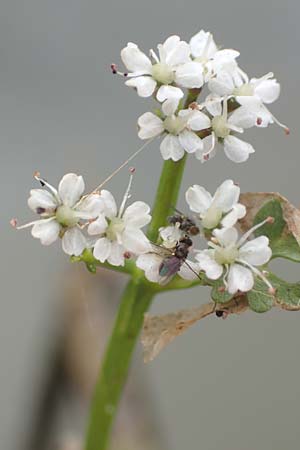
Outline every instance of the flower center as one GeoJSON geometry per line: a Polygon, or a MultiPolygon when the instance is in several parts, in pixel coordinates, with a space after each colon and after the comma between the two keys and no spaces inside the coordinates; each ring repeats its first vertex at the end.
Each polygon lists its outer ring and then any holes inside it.
{"type": "Polygon", "coordinates": [[[79,219],[76,215],[75,211],[71,208],[70,207],[65,205],[62,205],[57,208],[56,213],[56,219],[58,223],[65,227],[71,227],[76,225],[79,221],[79,219]]]}
{"type": "Polygon", "coordinates": [[[215,261],[221,265],[230,264],[234,263],[238,256],[238,248],[235,246],[229,246],[227,247],[219,247],[215,250],[214,257],[215,261]]]}
{"type": "Polygon", "coordinates": [[[116,218],[112,218],[106,231],[106,236],[109,240],[113,241],[117,240],[119,234],[120,234],[124,231],[125,227],[123,220],[121,218],[115,217],[116,218]]]}
{"type": "Polygon", "coordinates": [[[173,115],[168,117],[164,120],[164,126],[165,130],[169,132],[170,134],[177,135],[181,133],[185,127],[186,126],[186,122],[181,118],[173,115]]]}
{"type": "Polygon", "coordinates": [[[222,217],[222,211],[219,209],[213,206],[212,206],[206,211],[205,215],[202,218],[202,224],[204,228],[208,229],[212,229],[218,226],[222,217]]]}
{"type": "Polygon", "coordinates": [[[230,129],[228,128],[226,118],[220,115],[221,116],[215,116],[212,120],[212,127],[217,137],[222,138],[223,138],[227,137],[230,133],[230,129]]]}
{"type": "Polygon", "coordinates": [[[246,83],[235,89],[234,88],[233,95],[238,96],[251,96],[254,94],[254,90],[252,85],[250,83],[246,83]]]}
{"type": "Polygon", "coordinates": [[[152,66],[152,77],[158,82],[164,85],[166,85],[170,84],[174,81],[175,77],[174,73],[170,66],[164,63],[158,63],[152,66]]]}

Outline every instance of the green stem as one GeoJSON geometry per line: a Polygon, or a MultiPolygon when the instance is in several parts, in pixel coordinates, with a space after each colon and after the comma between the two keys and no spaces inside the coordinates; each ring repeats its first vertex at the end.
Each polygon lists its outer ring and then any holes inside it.
{"type": "MultiPolygon", "coordinates": [[[[92,403],[85,450],[107,450],[109,435],[116,412],[122,390],[126,380],[133,351],[142,326],[145,312],[148,310],[155,295],[158,291],[157,286],[145,280],[143,272],[136,268],[131,272],[131,268],[127,271],[132,273],[132,278],[125,290],[111,337],[103,360],[102,367],[95,389],[94,397],[92,403]]],[[[152,220],[148,230],[149,240],[156,241],[160,227],[166,225],[167,218],[173,210],[176,205],[186,160],[185,156],[180,162],[165,161],[160,179],[152,214],[152,220]]],[[[197,98],[200,90],[190,91],[185,103],[185,108],[197,98]]],[[[92,262],[88,254],[85,263],[92,262]]]]}

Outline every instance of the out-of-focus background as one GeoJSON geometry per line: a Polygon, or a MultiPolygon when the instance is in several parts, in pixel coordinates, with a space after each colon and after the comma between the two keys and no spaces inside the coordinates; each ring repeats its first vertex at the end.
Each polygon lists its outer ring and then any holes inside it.
{"type": "MultiPolygon", "coordinates": [[[[190,157],[185,175],[180,206],[184,209],[183,193],[190,184],[199,183],[213,191],[224,179],[230,177],[241,184],[242,190],[280,191],[296,205],[300,204],[299,175],[300,156],[299,145],[299,2],[272,0],[231,0],[210,2],[195,0],[110,1],[88,0],[2,0],[0,4],[0,142],[1,154],[1,286],[0,349],[1,355],[0,414],[1,450],[35,450],[33,442],[37,441],[40,449],[76,448],[85,426],[85,412],[94,374],[125,278],[121,278],[118,285],[106,271],[94,278],[78,266],[70,266],[59,245],[43,247],[26,232],[16,232],[9,228],[10,217],[27,220],[32,217],[26,205],[29,189],[36,186],[31,175],[36,169],[55,185],[64,173],[72,171],[84,175],[88,189],[94,187],[140,145],[136,132],[136,118],[150,107],[149,100],[143,100],[110,73],[110,62],[120,62],[119,51],[129,41],[136,42],[145,51],[175,33],[187,40],[201,28],[212,31],[218,44],[241,50],[240,65],[253,77],[273,71],[282,84],[282,95],[271,110],[292,129],[288,139],[277,126],[246,132],[257,151],[245,165],[234,165],[221,154],[203,166],[190,157]],[[58,436],[58,442],[46,445],[47,435],[58,436]],[[77,320],[79,310],[83,323],[83,332],[77,320]],[[81,375],[81,364],[88,370],[81,375]]],[[[299,448],[300,386],[299,331],[300,317],[298,313],[272,312],[261,316],[250,313],[223,321],[212,318],[204,321],[179,338],[150,365],[142,367],[140,348],[131,375],[138,378],[137,384],[131,379],[133,399],[129,396],[129,408],[136,408],[130,426],[124,426],[131,413],[119,418],[121,430],[140,427],[137,417],[142,418],[146,437],[139,449],[157,440],[157,449],[256,450],[295,450],[299,448]],[[145,394],[152,402],[141,400],[145,394]],[[136,391],[140,392],[137,402],[134,397],[136,391]]],[[[153,143],[135,162],[134,198],[152,202],[162,162],[157,143],[153,143]]],[[[208,301],[208,291],[197,289],[193,291],[168,294],[156,299],[153,311],[166,312],[208,301]]],[[[278,262],[275,267],[289,280],[299,280],[299,266],[278,262]]],[[[128,176],[126,169],[110,183],[109,188],[121,199],[128,176]]]]}

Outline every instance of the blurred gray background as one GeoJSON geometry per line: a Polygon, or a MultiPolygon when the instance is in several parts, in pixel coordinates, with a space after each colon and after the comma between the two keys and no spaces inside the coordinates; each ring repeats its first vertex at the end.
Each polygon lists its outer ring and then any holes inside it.
{"type": "MultiPolygon", "coordinates": [[[[128,0],[124,2],[91,0],[1,0],[0,7],[0,126],[2,212],[1,217],[1,288],[0,343],[1,359],[0,416],[1,450],[21,449],[35,404],[35,394],[40,380],[47,369],[46,358],[58,325],[55,319],[59,307],[61,281],[69,261],[58,245],[43,247],[26,232],[15,232],[7,225],[11,217],[27,220],[32,217],[26,205],[29,189],[35,186],[31,174],[37,169],[55,185],[65,172],[74,171],[85,176],[87,188],[92,188],[140,145],[136,132],[136,118],[151,106],[109,73],[110,62],[120,62],[119,51],[130,40],[147,50],[176,32],[185,40],[202,28],[212,31],[218,44],[241,50],[240,64],[251,76],[259,76],[273,70],[282,85],[282,95],[271,110],[292,129],[288,139],[278,127],[247,132],[246,137],[258,150],[245,165],[234,165],[221,154],[205,165],[189,160],[182,189],[181,207],[185,188],[193,183],[200,183],[213,191],[224,178],[231,177],[241,184],[242,190],[279,191],[295,204],[300,204],[299,179],[299,20],[300,4],[296,1],[231,0],[210,2],[195,0],[150,1],[128,0]]],[[[144,370],[151,382],[161,424],[170,449],[241,450],[295,450],[299,448],[299,418],[300,406],[299,313],[272,312],[261,316],[250,313],[224,321],[209,319],[189,330],[144,370]]],[[[162,162],[156,142],[135,161],[137,172],[134,183],[135,198],[152,202],[162,162]]],[[[208,292],[198,289],[157,298],[152,310],[162,312],[195,305],[208,300],[208,292]]],[[[299,266],[283,262],[275,265],[290,281],[299,279],[299,266]]],[[[121,199],[128,176],[126,170],[111,182],[109,188],[121,199]]]]}

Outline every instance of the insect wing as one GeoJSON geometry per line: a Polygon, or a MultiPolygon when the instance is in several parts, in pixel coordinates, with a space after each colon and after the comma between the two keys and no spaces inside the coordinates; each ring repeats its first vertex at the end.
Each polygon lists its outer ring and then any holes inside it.
{"type": "Polygon", "coordinates": [[[161,264],[159,268],[160,281],[158,282],[162,285],[166,284],[177,274],[181,267],[182,263],[180,259],[175,256],[171,256],[169,257],[164,259],[161,264]]]}

